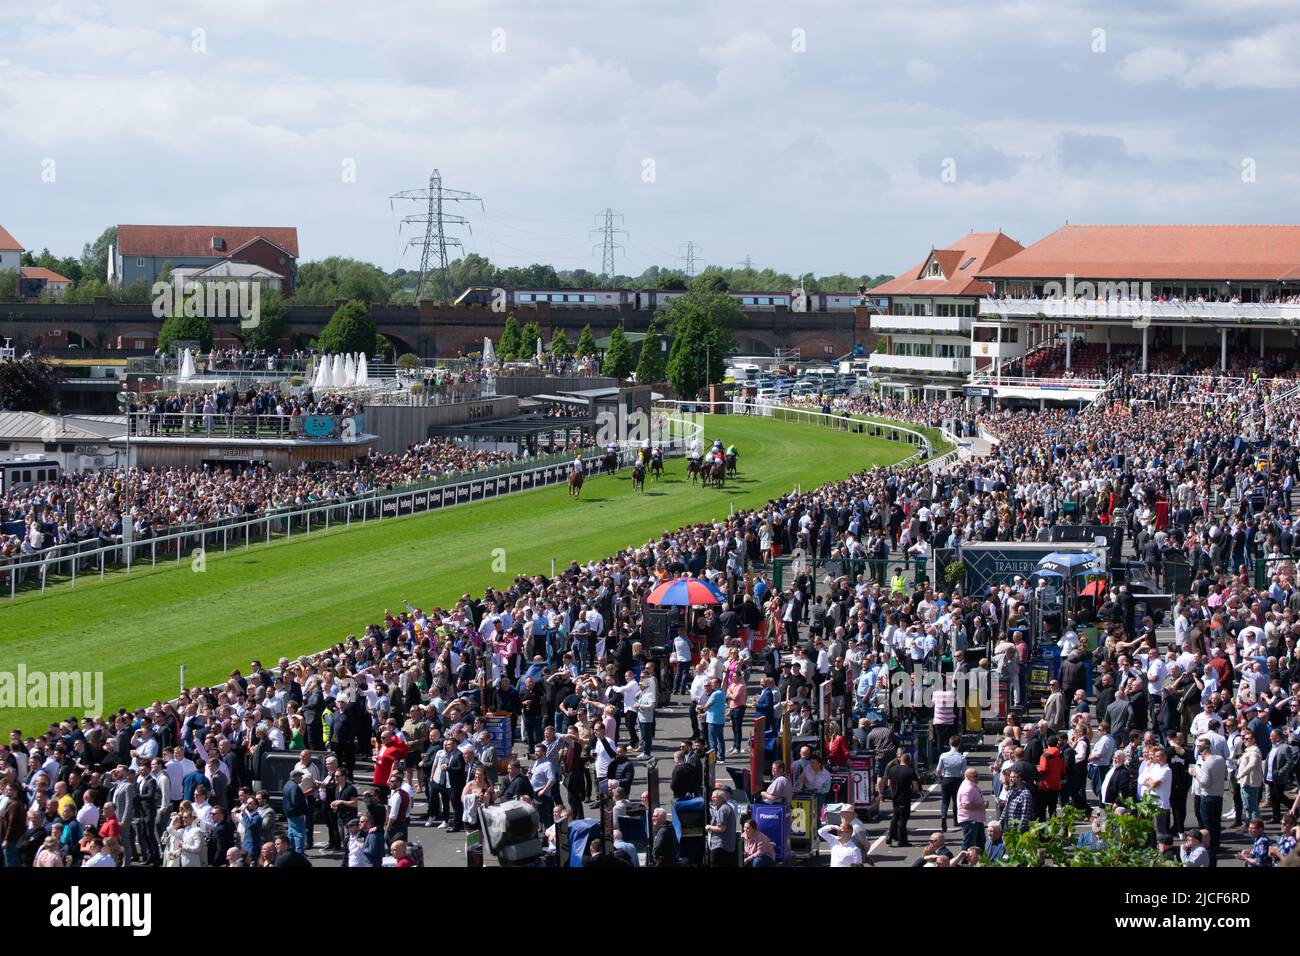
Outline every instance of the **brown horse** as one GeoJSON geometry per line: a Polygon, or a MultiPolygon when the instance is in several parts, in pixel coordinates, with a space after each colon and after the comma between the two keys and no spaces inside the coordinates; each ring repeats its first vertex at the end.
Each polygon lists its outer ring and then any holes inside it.
{"type": "Polygon", "coordinates": [[[706,462],[702,464],[700,474],[703,486],[708,488],[711,484],[721,487],[725,484],[726,467],[724,462],[706,462]]]}
{"type": "Polygon", "coordinates": [[[725,462],[727,474],[733,476],[737,474],[737,454],[729,454],[725,456],[725,462]]]}
{"type": "Polygon", "coordinates": [[[652,479],[656,481],[664,474],[664,468],[662,456],[654,456],[651,460],[651,465],[650,467],[652,479]]]}
{"type": "Polygon", "coordinates": [[[615,453],[606,453],[602,458],[602,474],[616,474],[618,467],[618,455],[615,453]]]}
{"type": "Polygon", "coordinates": [[[577,498],[580,496],[584,481],[584,474],[581,470],[575,469],[570,469],[568,476],[568,482],[569,496],[577,498]]]}
{"type": "Polygon", "coordinates": [[[634,492],[644,492],[645,468],[644,464],[639,460],[633,465],[631,474],[632,484],[632,488],[634,492]]]}
{"type": "Polygon", "coordinates": [[[700,478],[702,469],[702,464],[700,460],[695,458],[688,459],[687,474],[693,485],[700,478]]]}

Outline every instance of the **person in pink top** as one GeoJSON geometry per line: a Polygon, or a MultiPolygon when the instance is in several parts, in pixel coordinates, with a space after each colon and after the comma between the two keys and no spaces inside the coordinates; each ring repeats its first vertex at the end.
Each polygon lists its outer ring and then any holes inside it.
{"type": "Polygon", "coordinates": [[[956,801],[956,819],[963,832],[963,851],[974,847],[983,848],[985,839],[985,827],[987,802],[979,787],[977,770],[969,767],[965,773],[964,779],[958,790],[956,801]]]}
{"type": "Polygon", "coordinates": [[[726,691],[727,711],[731,721],[734,749],[737,753],[741,752],[743,729],[747,700],[747,687],[743,676],[739,671],[735,671],[726,691]]]}

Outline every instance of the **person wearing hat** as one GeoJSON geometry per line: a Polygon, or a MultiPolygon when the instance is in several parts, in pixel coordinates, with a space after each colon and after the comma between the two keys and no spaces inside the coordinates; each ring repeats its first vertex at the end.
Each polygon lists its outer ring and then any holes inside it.
{"type": "Polygon", "coordinates": [[[285,784],[282,791],[282,811],[285,815],[289,840],[294,851],[300,854],[305,851],[308,825],[307,815],[308,805],[301,783],[304,773],[296,766],[290,774],[290,779],[285,784]]]}

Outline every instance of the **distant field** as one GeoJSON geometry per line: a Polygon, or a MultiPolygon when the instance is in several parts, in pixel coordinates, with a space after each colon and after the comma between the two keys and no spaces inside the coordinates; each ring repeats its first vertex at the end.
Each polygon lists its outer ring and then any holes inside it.
{"type": "MultiPolygon", "coordinates": [[[[434,513],[353,526],[207,556],[205,573],[192,572],[189,561],[98,579],[0,601],[0,671],[102,670],[106,711],[176,696],[182,662],[188,686],[218,682],[235,666],[245,670],[253,656],[267,661],[319,650],[379,619],[385,608],[400,609],[403,599],[424,607],[453,602],[460,594],[507,582],[519,573],[549,573],[553,557],[558,565],[600,557],[665,531],[764,502],[798,484],[806,489],[872,465],[894,463],[913,451],[911,446],[807,425],[731,416],[708,416],[705,435],[738,445],[741,475],[724,490],[704,490],[685,481],[683,460],[669,460],[665,481],[647,484],[645,496],[632,494],[628,473],[588,480],[581,501],[569,500],[566,487],[552,487],[434,513]],[[496,548],[504,549],[505,573],[493,572],[496,548]]],[[[50,708],[29,708],[5,712],[0,721],[32,733],[68,713],[50,708]]]]}

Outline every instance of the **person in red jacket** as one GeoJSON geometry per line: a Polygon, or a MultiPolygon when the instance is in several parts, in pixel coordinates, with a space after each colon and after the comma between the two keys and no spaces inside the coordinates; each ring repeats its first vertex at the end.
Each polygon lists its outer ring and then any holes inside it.
{"type": "Polygon", "coordinates": [[[404,760],[408,756],[409,750],[406,743],[389,730],[385,730],[381,736],[381,746],[375,762],[372,782],[379,789],[381,802],[387,800],[389,779],[398,762],[404,760]]]}
{"type": "Polygon", "coordinates": [[[1040,798],[1037,802],[1039,818],[1045,820],[1055,815],[1063,784],[1065,761],[1059,746],[1059,737],[1053,733],[1047,740],[1045,749],[1038,763],[1038,788],[1040,792],[1040,798]]]}

